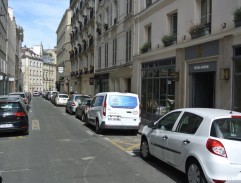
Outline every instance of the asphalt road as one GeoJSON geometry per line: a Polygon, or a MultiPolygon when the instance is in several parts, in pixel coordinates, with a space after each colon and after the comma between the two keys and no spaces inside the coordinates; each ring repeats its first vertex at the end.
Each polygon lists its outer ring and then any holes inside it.
{"type": "Polygon", "coordinates": [[[29,113],[30,125],[30,136],[22,136],[18,133],[12,134],[0,134],[0,174],[3,179],[3,183],[154,183],[158,182],[167,183],[185,183],[185,177],[182,173],[154,158],[147,162],[142,160],[139,155],[139,151],[140,135],[135,136],[127,132],[113,131],[107,132],[103,135],[97,135],[91,127],[87,127],[84,123],[77,119],[73,115],[65,114],[65,107],[55,107],[48,101],[40,97],[33,97],[31,104],[31,108],[29,113]]]}

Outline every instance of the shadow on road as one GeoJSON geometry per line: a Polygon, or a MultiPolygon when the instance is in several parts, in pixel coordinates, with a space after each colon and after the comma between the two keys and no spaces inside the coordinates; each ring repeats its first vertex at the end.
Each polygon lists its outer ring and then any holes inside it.
{"type": "MultiPolygon", "coordinates": [[[[144,161],[148,164],[167,176],[175,182],[178,183],[187,183],[185,174],[172,167],[169,165],[154,157],[151,157],[150,160],[142,160],[144,161]]],[[[134,156],[139,156],[141,158],[140,154],[140,150],[138,149],[136,149],[132,152],[136,155],[134,156]]]]}

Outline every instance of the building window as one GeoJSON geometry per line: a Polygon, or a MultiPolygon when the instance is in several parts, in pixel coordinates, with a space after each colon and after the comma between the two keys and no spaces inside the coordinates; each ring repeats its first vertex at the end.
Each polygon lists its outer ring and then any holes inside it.
{"type": "Polygon", "coordinates": [[[127,9],[127,15],[131,13],[132,11],[132,0],[126,0],[127,2],[127,6],[126,11],[127,9]]]}
{"type": "Polygon", "coordinates": [[[109,67],[108,66],[108,43],[105,43],[105,68],[109,67]]]}
{"type": "Polygon", "coordinates": [[[115,66],[117,61],[117,38],[113,39],[113,66],[115,66]]]}
{"type": "Polygon", "coordinates": [[[212,0],[201,0],[201,23],[205,25],[205,24],[209,24],[211,23],[212,7],[212,0]]]}
{"type": "Polygon", "coordinates": [[[152,62],[142,63],[141,77],[142,79],[141,89],[142,97],[142,110],[146,112],[154,113],[157,115],[162,115],[168,112],[174,108],[175,94],[175,65],[176,61],[175,58],[167,58],[169,59],[154,61],[152,62]]]}
{"type": "Polygon", "coordinates": [[[152,1],[152,0],[146,0],[146,7],[147,9],[150,5],[151,7],[152,1]]]}
{"type": "Polygon", "coordinates": [[[132,57],[132,30],[130,30],[126,32],[126,62],[130,62],[132,57]]]}
{"type": "Polygon", "coordinates": [[[170,21],[171,25],[171,34],[173,35],[177,35],[177,16],[178,18],[177,13],[173,13],[172,15],[171,13],[171,23],[170,21]]]}
{"type": "Polygon", "coordinates": [[[98,69],[101,69],[101,46],[99,46],[98,51],[98,69]]]}
{"type": "Polygon", "coordinates": [[[152,28],[151,25],[149,25],[145,27],[145,32],[147,41],[145,42],[151,43],[152,32],[152,28]]]}

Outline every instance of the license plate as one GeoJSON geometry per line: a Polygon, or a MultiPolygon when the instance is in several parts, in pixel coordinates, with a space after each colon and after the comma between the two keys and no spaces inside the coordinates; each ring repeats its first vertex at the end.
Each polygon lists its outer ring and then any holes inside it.
{"type": "Polygon", "coordinates": [[[121,119],[119,118],[108,118],[109,121],[121,121],[121,119]]]}
{"type": "Polygon", "coordinates": [[[11,124],[2,124],[1,126],[0,124],[0,128],[9,128],[14,126],[11,124]]]}

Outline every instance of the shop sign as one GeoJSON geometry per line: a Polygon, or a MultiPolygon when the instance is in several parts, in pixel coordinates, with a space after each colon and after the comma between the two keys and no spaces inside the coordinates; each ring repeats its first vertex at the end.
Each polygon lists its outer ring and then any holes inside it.
{"type": "Polygon", "coordinates": [[[207,62],[207,63],[191,64],[189,66],[189,71],[190,73],[199,72],[205,72],[216,71],[216,62],[207,62]]]}
{"type": "Polygon", "coordinates": [[[58,71],[59,73],[63,73],[64,69],[63,67],[58,67],[58,71]]]}
{"type": "Polygon", "coordinates": [[[13,77],[9,77],[9,81],[14,81],[16,79],[13,77]]]}

